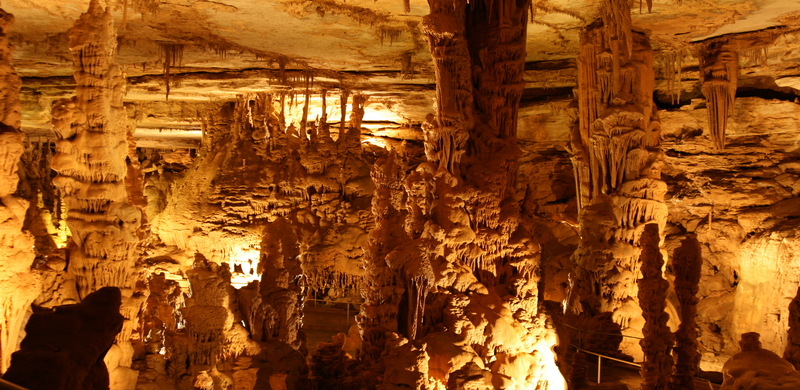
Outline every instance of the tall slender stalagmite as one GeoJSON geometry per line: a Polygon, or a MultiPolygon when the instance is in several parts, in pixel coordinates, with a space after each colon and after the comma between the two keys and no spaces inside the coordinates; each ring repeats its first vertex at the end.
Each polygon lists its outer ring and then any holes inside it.
{"type": "Polygon", "coordinates": [[[699,284],[703,262],[700,244],[694,234],[681,241],[681,246],[674,251],[672,262],[675,273],[675,290],[681,309],[681,322],[678,330],[675,334],[676,341],[675,352],[675,369],[670,385],[671,390],[694,390],[694,377],[697,372],[700,358],[699,347],[697,339],[696,320],[699,284]]]}
{"type": "Polygon", "coordinates": [[[29,203],[24,199],[15,195],[19,181],[18,165],[24,150],[23,141],[25,136],[20,130],[20,110],[19,91],[22,83],[11,64],[13,48],[6,33],[15,20],[13,16],[0,8],[0,222],[0,374],[9,368],[11,353],[18,349],[18,340],[31,304],[40,292],[41,282],[37,275],[31,272],[34,259],[34,237],[28,232],[22,229],[29,203]]]}
{"type": "Polygon", "coordinates": [[[75,69],[74,75],[77,85],[75,97],[57,102],[53,107],[52,122],[57,138],[57,152],[50,163],[59,175],[53,180],[54,184],[64,195],[68,211],[67,222],[71,232],[74,246],[69,255],[69,271],[75,278],[80,298],[104,286],[120,287],[123,296],[122,313],[126,319],[123,329],[118,336],[118,342],[109,354],[112,389],[129,387],[136,379],[136,372],[129,369],[133,355],[133,349],[129,341],[144,300],[135,290],[140,270],[137,265],[139,244],[141,240],[142,208],[130,204],[126,183],[129,131],[123,102],[126,86],[124,75],[114,63],[117,41],[111,10],[103,8],[98,0],[92,0],[87,12],[81,15],[70,32],[70,43],[75,69]]]}
{"type": "Polygon", "coordinates": [[[665,311],[666,303],[666,297],[669,284],[662,276],[662,268],[664,264],[664,260],[659,248],[660,241],[658,224],[647,224],[641,235],[640,243],[641,249],[641,266],[642,278],[638,281],[639,287],[638,297],[642,308],[645,321],[642,331],[645,338],[640,341],[645,357],[641,367],[642,382],[641,390],[668,390],[674,362],[671,353],[674,338],[667,324],[669,316],[665,311]]]}
{"type": "MultiPolygon", "coordinates": [[[[641,264],[639,260],[639,237],[647,223],[657,223],[661,232],[666,222],[667,208],[664,199],[666,184],[660,179],[663,156],[660,146],[660,127],[652,97],[654,85],[653,55],[647,35],[632,31],[628,2],[623,0],[609,0],[603,7],[601,19],[591,24],[581,36],[578,85],[579,121],[572,131],[570,143],[580,209],[581,242],[573,257],[575,286],[570,293],[568,308],[575,313],[581,313],[585,305],[593,312],[610,312],[615,323],[619,324],[624,334],[638,336],[642,325],[636,283],[641,264]]],[[[621,350],[636,357],[641,357],[638,345],[626,338],[621,350]]]]}
{"type": "Polygon", "coordinates": [[[517,160],[520,154],[516,141],[518,106],[522,96],[528,2],[505,1],[429,1],[431,12],[422,22],[436,70],[437,112],[424,123],[426,162],[411,167],[400,151],[376,163],[373,173],[376,189],[373,205],[376,227],[371,233],[367,256],[367,280],[359,323],[364,339],[365,357],[382,360],[385,370],[382,388],[444,388],[448,386],[513,389],[532,388],[564,389],[567,384],[556,366],[552,347],[557,342],[549,318],[539,304],[539,246],[514,198],[517,160]]]}

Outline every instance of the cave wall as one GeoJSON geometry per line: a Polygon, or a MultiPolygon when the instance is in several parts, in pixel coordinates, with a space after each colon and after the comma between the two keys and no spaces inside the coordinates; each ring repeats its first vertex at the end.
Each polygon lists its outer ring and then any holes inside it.
{"type": "MultiPolygon", "coordinates": [[[[422,92],[406,101],[437,102],[436,113],[405,129],[365,134],[363,118],[393,102],[345,88],[313,87],[313,72],[296,72],[291,94],[280,88],[211,102],[123,100],[123,80],[108,60],[79,71],[77,97],[58,102],[52,116],[61,139],[54,157],[47,137],[27,143],[27,161],[49,160],[60,173],[60,192],[31,208],[51,217],[42,227],[71,221],[74,244],[66,250],[40,243],[65,232],[43,227],[36,232],[37,272],[27,272],[36,255],[25,250],[8,256],[8,282],[35,286],[39,298],[16,293],[5,299],[9,328],[3,328],[3,357],[16,339],[30,301],[49,305],[74,301],[102,284],[118,284],[132,300],[121,340],[141,338],[128,347],[116,346],[109,367],[124,372],[119,388],[207,388],[229,384],[244,387],[268,383],[302,386],[309,376],[303,360],[307,351],[300,323],[306,298],[365,302],[358,319],[365,346],[359,357],[385,366],[384,386],[517,386],[516,375],[529,368],[531,382],[553,372],[554,325],[541,306],[568,300],[572,255],[589,234],[616,234],[633,243],[646,222],[612,209],[605,217],[629,220],[624,229],[593,226],[581,233],[579,210],[603,191],[572,169],[576,146],[568,134],[582,115],[578,59],[525,63],[516,40],[525,11],[505,9],[513,27],[483,26],[480,12],[439,4],[425,26],[438,73],[438,90],[422,92]],[[196,148],[132,150],[126,127],[160,116],[189,117],[203,132],[196,148]],[[99,182],[79,187],[81,149],[107,145],[117,158],[97,162],[99,182]],[[128,266],[82,261],[86,237],[96,232],[95,225],[111,225],[97,247],[121,249],[98,257],[125,262],[128,266]],[[77,138],[95,120],[114,137],[90,142],[77,138]],[[498,48],[468,30],[494,27],[503,39],[498,48]],[[152,231],[146,255],[137,253],[144,221],[152,231]],[[469,21],[469,28],[437,22],[436,18],[452,14],[469,21]],[[308,102],[330,105],[320,116],[309,114],[308,102]],[[100,197],[118,206],[90,210],[100,197]],[[99,77],[111,84],[93,100],[99,77]],[[148,207],[134,189],[145,187],[148,207]],[[139,367],[139,379],[132,378],[128,366],[139,367]],[[510,56],[514,65],[493,58],[510,56]],[[340,122],[329,126],[328,113],[340,122]]],[[[787,333],[800,278],[796,259],[798,174],[796,135],[800,114],[793,82],[796,32],[770,33],[767,39],[727,47],[736,52],[737,78],[728,77],[721,103],[710,97],[708,50],[667,50],[665,43],[633,31],[626,19],[617,33],[630,36],[633,58],[622,81],[655,78],[654,91],[638,89],[630,101],[605,100],[595,109],[611,122],[620,116],[650,116],[640,128],[653,136],[622,154],[645,152],[650,185],[639,199],[667,205],[645,219],[659,221],[667,281],[673,282],[671,254],[690,233],[697,237],[703,260],[697,319],[703,370],[718,370],[736,351],[740,333],[759,330],[764,347],[780,354],[794,345],[787,333]],[[727,100],[734,81],[739,86],[736,99],[727,100]]],[[[20,221],[25,202],[15,193],[15,166],[24,145],[11,119],[3,133],[8,145],[5,209],[16,212],[7,222],[16,229],[7,242],[28,243],[20,221]]],[[[604,294],[594,294],[595,309],[616,311],[636,296],[637,267],[612,267],[615,273],[604,294]]],[[[46,168],[25,166],[23,174],[44,184],[49,176],[46,168]]],[[[667,296],[671,324],[677,323],[680,304],[672,289],[667,296]]],[[[114,51],[111,28],[100,32],[106,58],[114,51]]],[[[637,308],[625,308],[616,322],[640,321],[637,308]]],[[[33,98],[37,90],[22,98],[39,109],[57,97],[33,98]]],[[[610,186],[642,184],[636,174],[610,186]]],[[[604,64],[604,77],[614,78],[614,62],[604,64]]],[[[9,118],[17,113],[9,91],[9,118]]],[[[605,36],[583,42],[603,46],[605,36]]],[[[110,26],[97,8],[98,25],[110,26]]],[[[90,129],[84,138],[107,136],[90,129]]],[[[607,52],[586,52],[602,61],[607,52]]],[[[27,201],[37,202],[32,185],[27,201]]],[[[78,66],[92,57],[79,54],[78,66]]],[[[621,36],[615,49],[625,51],[621,36]]]]}

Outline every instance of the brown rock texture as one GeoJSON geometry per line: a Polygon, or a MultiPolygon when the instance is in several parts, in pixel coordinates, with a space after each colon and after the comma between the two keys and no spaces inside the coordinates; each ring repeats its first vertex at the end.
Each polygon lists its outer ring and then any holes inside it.
{"type": "Polygon", "coordinates": [[[724,365],[722,371],[724,380],[720,389],[724,390],[763,389],[788,389],[800,386],[800,375],[789,362],[770,351],[762,348],[759,339],[759,334],[754,332],[741,334],[740,346],[741,352],[732,356],[724,365]]]}
{"type": "MultiPolygon", "coordinates": [[[[639,1],[611,0],[460,1],[278,0],[4,0],[3,8],[17,16],[12,31],[8,14],[1,18],[0,67],[0,218],[0,354],[7,360],[19,341],[31,300],[44,308],[74,302],[106,284],[121,287],[124,328],[104,359],[114,390],[429,388],[433,389],[560,388],[586,368],[578,358],[570,376],[569,345],[639,362],[645,359],[638,340],[648,319],[646,387],[664,387],[667,331],[677,331],[671,388],[689,388],[695,368],[718,372],[737,349],[740,334],[759,330],[764,348],[797,361],[797,292],[800,281],[800,170],[797,131],[800,126],[800,3],[782,0],[639,1]],[[665,265],[644,267],[641,260],[659,254],[665,265]],[[641,240],[646,225],[657,225],[656,236],[641,240]],[[336,318],[321,324],[318,309],[336,318]],[[314,345],[336,333],[334,342],[314,345]]],[[[780,381],[783,373],[754,366],[735,378],[741,388],[752,375],[768,377],[756,385],[780,381]]],[[[622,388],[621,383],[604,383],[597,388],[622,388]]]]}

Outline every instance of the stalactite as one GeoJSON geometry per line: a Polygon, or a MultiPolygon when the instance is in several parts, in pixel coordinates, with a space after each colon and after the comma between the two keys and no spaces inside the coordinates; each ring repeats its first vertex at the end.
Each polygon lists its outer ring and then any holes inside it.
{"type": "Polygon", "coordinates": [[[185,48],[185,45],[172,43],[159,43],[159,53],[163,60],[163,68],[165,80],[166,95],[166,99],[168,102],[171,85],[171,68],[182,66],[183,56],[185,48]]]}
{"type": "Polygon", "coordinates": [[[310,96],[310,85],[312,76],[310,74],[306,73],[304,77],[305,81],[304,103],[303,108],[300,126],[300,136],[302,140],[308,140],[307,120],[308,122],[308,112],[310,96]]]}
{"type": "Polygon", "coordinates": [[[702,86],[701,90],[708,103],[709,132],[715,148],[719,151],[724,150],[727,121],[733,110],[738,80],[739,62],[738,54],[735,48],[736,44],[730,38],[716,38],[708,41],[699,43],[699,55],[702,86]]]}
{"type": "Polygon", "coordinates": [[[681,309],[681,323],[678,330],[675,334],[676,343],[675,350],[675,370],[670,382],[670,390],[694,390],[694,378],[697,372],[700,358],[699,347],[696,326],[696,322],[699,285],[703,262],[700,244],[695,236],[691,235],[681,242],[681,246],[675,250],[673,257],[673,268],[675,272],[675,290],[681,309]]]}
{"type": "Polygon", "coordinates": [[[667,82],[667,90],[670,92],[671,102],[674,105],[680,104],[682,92],[682,73],[684,54],[684,49],[678,49],[674,50],[669,50],[663,54],[664,64],[664,77],[667,82]]]}
{"type": "Polygon", "coordinates": [[[342,89],[340,91],[340,109],[341,113],[339,133],[339,139],[343,138],[346,132],[346,128],[347,124],[346,123],[347,103],[350,93],[348,90],[342,89]]]}

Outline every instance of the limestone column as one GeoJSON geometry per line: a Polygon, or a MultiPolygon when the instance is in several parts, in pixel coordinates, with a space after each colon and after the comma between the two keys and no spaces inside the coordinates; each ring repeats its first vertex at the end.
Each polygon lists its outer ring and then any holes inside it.
{"type": "Polygon", "coordinates": [[[31,271],[35,255],[33,250],[34,238],[29,232],[23,230],[23,225],[29,204],[27,200],[15,195],[19,181],[18,165],[24,150],[24,135],[20,130],[20,110],[19,91],[22,83],[11,64],[13,48],[6,33],[14,21],[14,16],[0,9],[0,374],[9,368],[11,353],[18,349],[19,337],[32,302],[39,294],[41,287],[41,279],[31,271]]]}
{"type": "MultiPolygon", "coordinates": [[[[589,26],[581,35],[581,50],[578,63],[579,74],[578,85],[579,121],[571,133],[570,144],[580,207],[581,241],[573,257],[576,284],[570,293],[568,307],[573,313],[580,313],[585,304],[601,313],[612,313],[611,317],[622,329],[623,334],[639,336],[642,325],[636,282],[641,268],[639,238],[646,224],[655,223],[661,232],[666,222],[667,210],[664,198],[667,188],[661,177],[663,154],[660,147],[660,126],[652,97],[654,85],[653,54],[647,35],[632,31],[629,4],[623,0],[609,0],[602,8],[601,18],[589,26]]],[[[639,346],[627,339],[622,347],[625,353],[641,358],[639,346]]]]}
{"type": "Polygon", "coordinates": [[[640,238],[641,254],[641,265],[642,278],[638,281],[639,287],[638,297],[642,308],[645,321],[642,331],[645,339],[640,340],[644,355],[641,369],[642,381],[641,390],[669,390],[670,377],[672,373],[673,361],[671,353],[674,338],[667,324],[669,316],[665,311],[666,303],[666,295],[670,284],[662,277],[662,268],[664,264],[664,260],[659,249],[660,238],[658,224],[647,224],[640,238]]]}
{"type": "Polygon", "coordinates": [[[675,334],[676,346],[674,350],[675,358],[675,369],[670,385],[672,390],[694,390],[694,377],[697,372],[700,358],[699,345],[697,340],[696,319],[699,285],[703,261],[701,254],[701,247],[694,234],[681,241],[681,246],[675,250],[672,261],[675,272],[675,290],[681,309],[681,322],[678,330],[675,334]]]}
{"type": "Polygon", "coordinates": [[[75,68],[76,94],[73,98],[59,100],[52,109],[52,125],[58,139],[56,143],[57,152],[50,165],[59,175],[52,182],[64,196],[67,209],[67,223],[72,234],[73,246],[69,253],[68,271],[75,277],[80,298],[105,286],[119,287],[122,292],[123,302],[121,311],[126,320],[115,346],[108,355],[112,389],[130,388],[136,380],[136,372],[128,368],[132,364],[133,349],[129,341],[145,298],[135,290],[140,270],[137,266],[139,244],[141,239],[142,209],[128,202],[133,199],[126,185],[129,132],[123,100],[126,87],[125,77],[114,63],[117,42],[111,9],[104,9],[99,0],[92,0],[86,13],[82,14],[70,31],[70,48],[75,68]]]}
{"type": "Polygon", "coordinates": [[[422,23],[436,71],[436,111],[424,124],[426,162],[411,167],[399,151],[376,164],[372,171],[376,189],[373,205],[376,227],[370,234],[367,262],[368,275],[359,323],[364,339],[364,348],[371,357],[381,356],[385,371],[382,388],[432,388],[456,384],[468,388],[520,389],[529,387],[566,388],[566,382],[556,366],[552,347],[557,341],[549,318],[538,303],[539,246],[515,198],[519,148],[516,142],[518,106],[525,84],[523,80],[529,3],[512,1],[429,1],[431,12],[422,23]]]}

